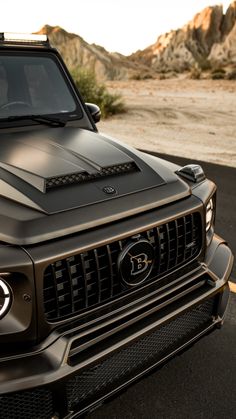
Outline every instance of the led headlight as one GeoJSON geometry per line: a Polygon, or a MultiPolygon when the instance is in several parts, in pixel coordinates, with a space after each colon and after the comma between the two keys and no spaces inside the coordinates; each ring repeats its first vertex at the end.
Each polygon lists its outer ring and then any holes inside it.
{"type": "Polygon", "coordinates": [[[213,224],[214,222],[214,205],[212,197],[207,204],[206,209],[206,231],[207,233],[213,224]]]}
{"type": "Polygon", "coordinates": [[[215,215],[216,202],[215,195],[207,202],[206,207],[206,242],[207,246],[209,246],[212,240],[214,234],[215,216],[215,215]]]}
{"type": "Polygon", "coordinates": [[[207,205],[206,210],[206,231],[207,233],[210,229],[213,223],[214,219],[214,208],[213,199],[211,198],[207,205]]]}
{"type": "Polygon", "coordinates": [[[9,309],[11,304],[11,293],[10,289],[6,283],[0,277],[0,319],[5,316],[5,315],[9,309]]]}

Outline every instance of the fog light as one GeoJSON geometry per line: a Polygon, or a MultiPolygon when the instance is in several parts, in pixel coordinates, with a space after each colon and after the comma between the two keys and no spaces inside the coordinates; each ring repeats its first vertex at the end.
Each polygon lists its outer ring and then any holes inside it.
{"type": "Polygon", "coordinates": [[[11,291],[8,285],[1,279],[0,280],[0,319],[6,315],[10,307],[11,303],[11,291]]]}

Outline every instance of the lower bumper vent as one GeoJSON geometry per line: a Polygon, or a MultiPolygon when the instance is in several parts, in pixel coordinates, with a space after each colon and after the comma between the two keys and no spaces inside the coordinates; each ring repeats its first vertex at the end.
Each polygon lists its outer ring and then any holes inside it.
{"type": "Polygon", "coordinates": [[[129,346],[114,354],[99,363],[86,370],[79,375],[73,377],[67,384],[67,397],[70,410],[79,404],[81,406],[90,402],[95,398],[101,397],[125,383],[159,361],[179,347],[190,340],[194,336],[206,328],[212,321],[212,317],[214,304],[214,300],[211,299],[156,330],[152,333],[136,341],[129,346]]]}
{"type": "Polygon", "coordinates": [[[69,411],[80,412],[88,407],[93,402],[117,389],[149,368],[162,360],[169,355],[175,350],[212,324],[212,315],[214,312],[214,303],[215,299],[209,299],[193,309],[186,312],[172,321],[162,326],[158,329],[145,336],[138,339],[129,345],[89,368],[84,370],[67,381],[65,380],[59,383],[53,384],[49,389],[41,388],[37,388],[7,395],[0,395],[0,419],[51,419],[55,413],[61,418],[65,418],[69,411]]]}
{"type": "Polygon", "coordinates": [[[53,414],[53,406],[52,395],[49,390],[41,389],[35,389],[35,390],[16,393],[8,395],[0,396],[0,419],[48,419],[52,418],[53,414]]]}

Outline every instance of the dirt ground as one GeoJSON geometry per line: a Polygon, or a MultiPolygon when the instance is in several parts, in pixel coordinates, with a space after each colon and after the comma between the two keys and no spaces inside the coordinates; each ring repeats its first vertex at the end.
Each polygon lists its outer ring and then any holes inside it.
{"type": "Polygon", "coordinates": [[[119,81],[108,82],[107,86],[112,93],[121,93],[124,98],[128,112],[100,122],[98,126],[98,130],[138,148],[188,158],[192,161],[201,160],[228,166],[236,167],[236,81],[214,80],[196,80],[173,79],[169,80],[119,81]]]}

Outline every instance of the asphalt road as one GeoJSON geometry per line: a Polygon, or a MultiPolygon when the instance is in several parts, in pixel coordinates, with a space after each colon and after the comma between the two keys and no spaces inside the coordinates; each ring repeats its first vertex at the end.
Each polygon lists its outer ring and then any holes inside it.
{"type": "MultiPolygon", "coordinates": [[[[199,161],[198,163],[203,167],[207,177],[217,184],[217,204],[216,227],[215,229],[217,234],[224,238],[230,246],[235,256],[236,254],[236,168],[233,168],[199,161]]],[[[190,163],[189,159],[155,153],[150,153],[152,154],[170,161],[181,166],[183,166],[190,163]]],[[[235,258],[232,276],[233,281],[236,282],[236,258],[235,258]]],[[[195,163],[196,159],[192,162],[195,163]]]]}
{"type": "MultiPolygon", "coordinates": [[[[227,318],[223,328],[202,339],[186,352],[175,358],[163,367],[144,378],[129,388],[118,397],[106,404],[89,415],[89,419],[168,419],[236,419],[236,294],[232,292],[227,318]]],[[[227,240],[235,255],[236,249],[236,169],[200,162],[208,177],[217,183],[218,187],[217,204],[217,219],[216,232],[227,240]]],[[[169,156],[164,157],[180,165],[186,165],[190,160],[169,156]]],[[[236,264],[234,264],[232,279],[236,283],[236,264]]]]}

